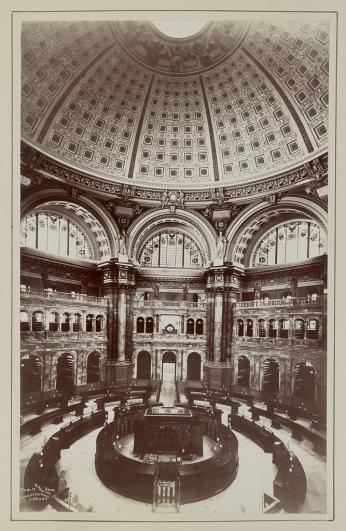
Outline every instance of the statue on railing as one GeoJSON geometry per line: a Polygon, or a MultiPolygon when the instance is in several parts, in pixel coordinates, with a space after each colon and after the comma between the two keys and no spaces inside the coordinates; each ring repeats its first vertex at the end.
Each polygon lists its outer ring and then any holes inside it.
{"type": "Polygon", "coordinates": [[[214,265],[223,265],[224,261],[224,257],[226,249],[226,237],[220,232],[216,242],[216,257],[214,263],[214,265]]]}
{"type": "Polygon", "coordinates": [[[121,235],[119,239],[119,244],[118,261],[121,262],[128,262],[127,247],[127,238],[126,233],[124,229],[122,229],[121,235]]]}

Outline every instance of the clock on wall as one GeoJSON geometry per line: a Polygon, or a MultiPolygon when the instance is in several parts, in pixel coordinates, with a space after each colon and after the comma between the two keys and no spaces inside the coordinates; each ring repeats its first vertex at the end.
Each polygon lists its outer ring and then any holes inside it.
{"type": "Polygon", "coordinates": [[[168,324],[163,331],[165,333],[170,334],[177,333],[177,331],[172,324],[168,324]]]}

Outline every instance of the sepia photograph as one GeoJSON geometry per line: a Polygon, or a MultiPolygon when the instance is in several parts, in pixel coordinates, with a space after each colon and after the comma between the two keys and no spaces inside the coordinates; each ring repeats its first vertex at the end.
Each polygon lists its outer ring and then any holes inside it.
{"type": "Polygon", "coordinates": [[[21,127],[14,151],[20,173],[18,241],[18,293],[12,377],[13,451],[12,517],[16,520],[154,521],[329,520],[333,512],[333,315],[335,143],[336,12],[198,11],[186,13],[130,12],[17,12],[12,17],[14,117],[21,127]]]}

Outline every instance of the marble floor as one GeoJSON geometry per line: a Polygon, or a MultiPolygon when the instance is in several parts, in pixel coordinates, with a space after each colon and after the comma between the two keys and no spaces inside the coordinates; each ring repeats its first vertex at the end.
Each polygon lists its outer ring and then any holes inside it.
{"type": "MultiPolygon", "coordinates": [[[[256,445],[241,435],[237,434],[239,445],[239,468],[237,477],[230,487],[221,493],[209,499],[180,506],[180,513],[175,515],[174,519],[187,518],[194,519],[198,513],[198,519],[204,520],[210,518],[221,520],[230,519],[234,516],[246,514],[260,514],[262,510],[262,498],[264,491],[270,495],[273,491],[272,483],[277,469],[272,463],[270,454],[266,454],[256,445]]],[[[63,450],[59,464],[58,471],[65,470],[67,482],[73,494],[78,493],[80,503],[86,507],[93,506],[93,513],[107,517],[126,519],[160,519],[163,513],[151,513],[151,505],[130,500],[108,489],[97,477],[94,467],[94,451],[98,429],[76,442],[67,450],[63,450]]]]}
{"type": "MultiPolygon", "coordinates": [[[[240,434],[236,433],[239,443],[239,469],[235,481],[223,492],[207,500],[181,506],[179,514],[174,513],[174,519],[195,519],[206,520],[211,519],[222,520],[254,515],[262,513],[262,493],[273,494],[272,482],[277,468],[271,463],[272,456],[263,452],[256,444],[240,434]]],[[[100,427],[77,441],[68,449],[62,451],[60,460],[57,465],[57,471],[66,470],[67,481],[73,496],[77,494],[81,505],[91,511],[89,516],[121,520],[168,520],[172,518],[172,514],[160,511],[152,514],[151,505],[130,500],[121,496],[104,486],[97,476],[94,467],[94,459],[96,440],[100,427]]],[[[302,513],[326,513],[326,460],[313,451],[312,444],[307,441],[298,442],[291,438],[290,432],[287,428],[273,429],[269,420],[261,418],[259,424],[265,425],[281,438],[296,454],[303,466],[307,477],[308,490],[302,513]]],[[[75,418],[75,415],[66,415],[62,424],[43,426],[42,431],[34,436],[25,436],[21,438],[20,449],[21,454],[20,465],[22,478],[28,461],[32,454],[40,448],[44,442],[64,424],[75,418]]],[[[168,386],[166,390],[164,405],[171,406],[175,388],[168,386]]],[[[228,406],[220,406],[223,412],[223,422],[227,425],[227,416],[230,410],[228,406]]],[[[97,409],[94,401],[88,401],[85,414],[97,409]]],[[[241,414],[251,417],[248,407],[244,403],[239,410],[241,414]]],[[[109,415],[109,420],[113,419],[113,409],[116,403],[106,405],[109,415]]]]}

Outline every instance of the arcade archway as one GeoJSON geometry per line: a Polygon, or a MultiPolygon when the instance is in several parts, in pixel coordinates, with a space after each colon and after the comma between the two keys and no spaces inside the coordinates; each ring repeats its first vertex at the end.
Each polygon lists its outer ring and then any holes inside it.
{"type": "Polygon", "coordinates": [[[201,357],[199,354],[195,352],[191,352],[188,356],[187,361],[187,380],[200,380],[201,374],[201,357]]]}
{"type": "Polygon", "coordinates": [[[150,379],[151,377],[151,355],[146,351],[140,351],[137,357],[137,379],[150,379]]]}
{"type": "Polygon", "coordinates": [[[314,368],[309,362],[303,361],[296,364],[294,368],[294,385],[293,394],[294,398],[303,402],[308,402],[313,403],[315,399],[316,373],[314,368]]]}
{"type": "Polygon", "coordinates": [[[249,359],[245,356],[240,356],[238,360],[238,368],[237,385],[245,387],[249,387],[250,381],[250,363],[249,359]]]}
{"type": "Polygon", "coordinates": [[[262,392],[264,398],[271,398],[276,396],[279,392],[279,366],[278,362],[273,359],[269,358],[263,361],[263,369],[262,392]]]}
{"type": "Polygon", "coordinates": [[[41,360],[38,356],[30,355],[21,359],[21,392],[24,393],[39,392],[41,389],[41,360]]]}
{"type": "Polygon", "coordinates": [[[90,353],[87,359],[87,383],[96,383],[100,381],[100,354],[96,352],[91,352],[93,353],[90,353]]]}
{"type": "Polygon", "coordinates": [[[72,395],[74,386],[74,358],[72,354],[65,353],[60,356],[57,361],[57,372],[56,387],[57,391],[67,395],[72,395]]]}

